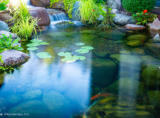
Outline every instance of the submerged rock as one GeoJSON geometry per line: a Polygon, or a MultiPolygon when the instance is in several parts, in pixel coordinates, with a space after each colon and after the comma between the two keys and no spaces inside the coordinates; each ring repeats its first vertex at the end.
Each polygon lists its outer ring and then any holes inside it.
{"type": "Polygon", "coordinates": [[[132,24],[129,24],[125,25],[126,30],[127,29],[134,30],[144,30],[145,28],[145,26],[141,25],[132,24]]]}
{"type": "Polygon", "coordinates": [[[7,50],[1,53],[0,54],[2,57],[3,63],[0,62],[0,66],[17,66],[22,64],[26,62],[29,58],[30,57],[26,54],[22,52],[14,50],[7,50]]]}
{"type": "Polygon", "coordinates": [[[0,32],[0,39],[2,37],[2,33],[3,34],[8,37],[11,35],[12,39],[17,39],[19,37],[17,35],[8,31],[2,30],[0,32]]]}
{"type": "Polygon", "coordinates": [[[42,92],[39,90],[32,90],[27,92],[23,95],[24,100],[25,99],[33,99],[38,97],[41,96],[42,92]]]}
{"type": "Polygon", "coordinates": [[[32,7],[34,8],[30,8],[29,11],[31,15],[32,16],[38,20],[38,26],[47,26],[51,23],[50,22],[49,14],[48,14],[46,9],[41,7],[32,7]]]}
{"type": "Polygon", "coordinates": [[[9,31],[9,30],[8,23],[7,25],[4,21],[0,21],[0,30],[5,30],[9,31]]]}
{"type": "Polygon", "coordinates": [[[135,23],[134,18],[133,20],[132,16],[129,16],[125,14],[120,13],[116,13],[118,14],[115,14],[115,16],[113,20],[117,25],[123,25],[135,23]]]}
{"type": "Polygon", "coordinates": [[[147,85],[149,87],[153,88],[151,89],[155,88],[159,88],[160,86],[160,69],[158,65],[154,65],[153,64],[146,66],[142,71],[142,80],[146,86],[147,85]]]}
{"type": "Polygon", "coordinates": [[[143,45],[147,38],[145,35],[141,34],[133,34],[135,35],[128,36],[126,39],[126,43],[127,45],[132,47],[141,46],[143,45]]]}
{"type": "Polygon", "coordinates": [[[33,101],[25,102],[18,105],[12,108],[7,112],[10,113],[17,113],[21,116],[18,117],[26,117],[39,118],[43,118],[48,117],[48,111],[47,107],[40,101],[34,100],[33,101]]]}

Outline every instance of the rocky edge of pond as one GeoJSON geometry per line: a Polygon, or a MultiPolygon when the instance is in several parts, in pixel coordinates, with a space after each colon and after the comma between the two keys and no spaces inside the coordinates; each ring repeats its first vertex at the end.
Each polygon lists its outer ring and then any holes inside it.
{"type": "Polygon", "coordinates": [[[0,62],[0,66],[6,67],[10,66],[14,67],[12,66],[17,66],[22,64],[26,62],[29,58],[30,57],[26,54],[22,52],[15,50],[7,50],[1,53],[0,54],[3,61],[3,62],[4,63],[0,62]]]}

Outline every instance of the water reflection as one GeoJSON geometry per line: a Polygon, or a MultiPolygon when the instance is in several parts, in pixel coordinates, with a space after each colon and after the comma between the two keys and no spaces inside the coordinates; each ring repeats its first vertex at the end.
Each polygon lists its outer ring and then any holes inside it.
{"type": "MultiPolygon", "coordinates": [[[[119,88],[118,101],[118,105],[123,106],[125,106],[128,113],[125,114],[124,117],[129,118],[127,117],[133,118],[135,117],[136,111],[135,112],[136,106],[136,97],[139,85],[139,81],[141,66],[141,60],[139,56],[135,54],[134,55],[128,54],[121,54],[120,56],[119,79],[119,88]]],[[[118,115],[122,114],[124,112],[119,112],[121,111],[117,112],[118,115]]]]}
{"type": "Polygon", "coordinates": [[[83,111],[88,107],[90,95],[90,75],[91,71],[90,67],[91,61],[91,54],[89,54],[87,59],[86,62],[66,63],[62,63],[58,60],[49,64],[42,60],[39,60],[34,53],[31,53],[31,58],[28,62],[24,64],[20,70],[15,70],[13,74],[7,74],[5,77],[5,87],[4,85],[0,92],[0,95],[3,99],[8,94],[8,98],[11,102],[13,100],[9,96],[15,95],[16,99],[18,99],[18,104],[14,105],[9,103],[4,106],[12,106],[5,109],[12,113],[17,112],[27,112],[27,111],[32,114],[36,113],[40,115],[43,115],[40,113],[41,109],[41,108],[38,108],[37,112],[34,108],[35,104],[37,104],[37,106],[41,106],[43,107],[42,110],[47,112],[43,113],[47,115],[49,111],[49,117],[70,117],[75,114],[79,113],[83,111]],[[35,110],[35,112],[31,112],[30,109],[35,110]],[[43,110],[45,107],[47,109],[43,110]]]}

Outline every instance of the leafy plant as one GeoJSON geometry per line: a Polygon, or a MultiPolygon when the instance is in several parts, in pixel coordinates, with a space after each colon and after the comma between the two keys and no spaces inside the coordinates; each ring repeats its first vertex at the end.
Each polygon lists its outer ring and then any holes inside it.
{"type": "Polygon", "coordinates": [[[111,29],[114,23],[113,24],[113,19],[115,16],[116,15],[111,12],[112,10],[113,9],[107,6],[105,7],[106,9],[103,15],[104,17],[103,21],[101,23],[98,27],[105,30],[107,29],[111,29]]]}
{"type": "Polygon", "coordinates": [[[13,49],[18,50],[23,50],[22,46],[21,48],[18,43],[20,39],[12,39],[12,38],[11,34],[8,38],[6,35],[2,34],[2,37],[0,37],[0,52],[1,52],[5,50],[13,49]]]}
{"type": "Polygon", "coordinates": [[[133,18],[136,20],[138,25],[145,25],[150,22],[152,22],[157,18],[157,14],[156,16],[155,14],[146,12],[146,10],[144,10],[144,11],[139,13],[133,14],[133,18]]]}
{"type": "Polygon", "coordinates": [[[80,13],[81,21],[85,23],[93,24],[97,22],[97,18],[98,19],[100,15],[103,15],[101,14],[105,11],[103,11],[103,6],[100,4],[95,3],[93,0],[80,0],[81,4],[80,5],[80,9],[79,7],[80,13]]]}
{"type": "Polygon", "coordinates": [[[37,19],[35,19],[29,14],[29,10],[27,8],[26,4],[21,1],[20,0],[20,4],[18,8],[14,11],[13,11],[12,15],[13,13],[13,19],[10,20],[14,21],[14,25],[11,28],[12,32],[16,33],[19,37],[26,39],[29,39],[32,35],[32,33],[36,33],[34,34],[38,33],[36,31],[37,23],[37,19]]]}
{"type": "Polygon", "coordinates": [[[9,4],[9,0],[0,0],[0,11],[5,10],[7,7],[8,2],[9,4]]]}
{"type": "Polygon", "coordinates": [[[157,0],[122,0],[122,5],[125,10],[129,12],[134,13],[140,12],[145,9],[150,10],[152,10],[154,8],[156,1],[157,0]]]}

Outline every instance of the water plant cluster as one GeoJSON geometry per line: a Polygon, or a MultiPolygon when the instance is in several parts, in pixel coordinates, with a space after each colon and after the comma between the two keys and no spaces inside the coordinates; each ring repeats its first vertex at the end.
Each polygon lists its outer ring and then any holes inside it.
{"type": "Polygon", "coordinates": [[[83,55],[90,52],[89,51],[93,50],[94,48],[91,46],[83,46],[86,44],[82,43],[77,43],[74,45],[78,46],[82,46],[78,49],[74,51],[76,52],[73,52],[78,54],[74,54],[70,52],[60,52],[59,51],[58,56],[62,57],[61,61],[64,62],[74,62],[78,60],[81,60],[82,61],[86,59],[87,58],[83,55]]]}
{"type": "MultiPolygon", "coordinates": [[[[32,42],[28,44],[27,45],[28,48],[26,49],[32,51],[38,50],[38,46],[47,45],[48,45],[48,43],[41,40],[35,39],[30,41],[32,42]]],[[[51,58],[51,55],[47,52],[40,52],[36,54],[39,58],[43,59],[47,58],[51,58]]]]}

